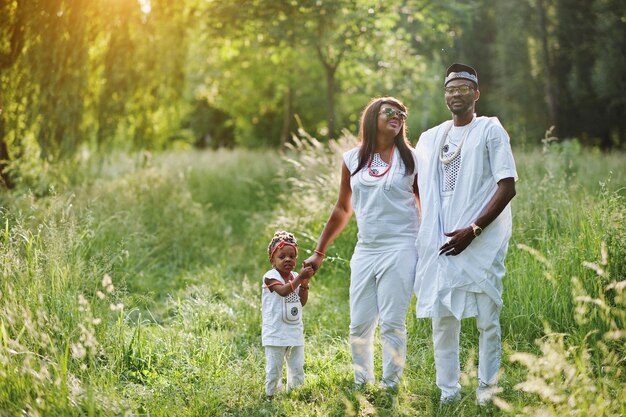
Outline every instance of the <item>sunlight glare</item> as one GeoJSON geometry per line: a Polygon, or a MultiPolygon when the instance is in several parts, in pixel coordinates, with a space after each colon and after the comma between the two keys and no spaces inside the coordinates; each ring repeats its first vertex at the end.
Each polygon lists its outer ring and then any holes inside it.
{"type": "Polygon", "coordinates": [[[151,0],[138,0],[139,3],[141,8],[142,12],[147,15],[148,14],[151,12],[151,0]]]}

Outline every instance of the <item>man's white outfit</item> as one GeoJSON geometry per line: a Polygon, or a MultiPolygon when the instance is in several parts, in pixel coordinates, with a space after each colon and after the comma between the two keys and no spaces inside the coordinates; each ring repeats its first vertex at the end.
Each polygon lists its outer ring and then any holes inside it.
{"type": "MultiPolygon", "coordinates": [[[[265,287],[265,278],[274,279],[285,285],[285,281],[276,269],[271,269],[264,274],[263,279],[262,302],[262,344],[265,348],[266,356],[266,374],[265,387],[267,396],[272,396],[283,389],[282,376],[283,362],[287,362],[287,390],[291,389],[304,384],[304,340],[303,325],[301,315],[296,322],[288,322],[284,320],[285,298],[265,287]]],[[[293,280],[298,276],[297,272],[292,272],[293,280]]]]}
{"type": "MultiPolygon", "coordinates": [[[[385,387],[398,387],[405,366],[406,354],[406,317],[414,284],[417,255],[415,244],[418,228],[418,217],[413,186],[415,174],[405,176],[405,166],[396,148],[393,155],[390,167],[375,154],[371,166],[381,172],[389,168],[386,174],[379,177],[372,176],[366,166],[350,178],[352,192],[351,203],[354,210],[358,228],[357,243],[351,260],[350,303],[350,338],[355,384],[374,383],[374,335],[377,324],[380,324],[380,334],[382,346],[382,376],[381,385],[385,387]]],[[[343,154],[343,159],[349,171],[353,173],[358,165],[358,147],[343,154]]]]}
{"type": "Polygon", "coordinates": [[[415,291],[417,296],[416,317],[432,317],[437,386],[442,390],[441,400],[457,398],[460,393],[459,335],[461,319],[476,316],[479,333],[479,384],[477,395],[480,400],[491,393],[496,383],[500,365],[501,337],[499,317],[502,304],[502,279],[505,273],[504,262],[511,234],[512,222],[510,205],[458,256],[439,255],[439,249],[448,239],[443,233],[467,227],[479,216],[496,191],[498,182],[506,177],[518,180],[508,135],[497,118],[479,117],[466,126],[454,127],[450,120],[423,133],[416,146],[419,186],[422,216],[417,242],[419,257],[416,274],[415,291]]]}

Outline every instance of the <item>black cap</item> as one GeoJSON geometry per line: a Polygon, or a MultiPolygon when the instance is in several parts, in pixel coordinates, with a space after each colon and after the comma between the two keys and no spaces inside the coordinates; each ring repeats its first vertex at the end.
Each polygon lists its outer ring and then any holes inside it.
{"type": "Polygon", "coordinates": [[[474,82],[478,87],[478,80],[477,73],[475,69],[467,65],[459,63],[454,63],[447,68],[446,75],[444,82],[444,87],[451,81],[457,79],[464,79],[474,82]]]}

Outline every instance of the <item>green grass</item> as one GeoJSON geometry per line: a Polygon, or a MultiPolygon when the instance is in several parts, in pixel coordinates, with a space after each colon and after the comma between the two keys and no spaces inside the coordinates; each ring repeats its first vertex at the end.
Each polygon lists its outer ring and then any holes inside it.
{"type": "MultiPolygon", "coordinates": [[[[408,364],[399,396],[392,397],[374,387],[354,391],[348,337],[349,312],[348,301],[349,261],[357,232],[353,221],[329,249],[327,261],[311,283],[311,296],[305,309],[306,385],[269,403],[264,398],[264,352],[260,342],[260,277],[269,266],[265,251],[271,235],[278,227],[293,231],[299,239],[302,260],[309,254],[336,198],[341,150],[352,145],[354,138],[346,137],[327,148],[308,138],[284,155],[259,151],[174,152],[149,158],[120,155],[104,163],[84,162],[80,172],[68,170],[50,195],[38,198],[24,189],[0,195],[0,415],[91,416],[145,415],[158,416],[374,415],[378,416],[560,415],[624,415],[624,327],[626,302],[623,289],[608,288],[612,282],[625,280],[626,254],[625,154],[592,152],[571,144],[554,145],[548,149],[515,153],[520,177],[513,206],[514,230],[509,249],[502,320],[504,345],[501,402],[481,411],[475,404],[477,333],[472,319],[462,325],[463,401],[439,409],[429,320],[418,320],[408,311],[408,364]]],[[[377,368],[380,373],[380,349],[378,345],[377,368]]]]}

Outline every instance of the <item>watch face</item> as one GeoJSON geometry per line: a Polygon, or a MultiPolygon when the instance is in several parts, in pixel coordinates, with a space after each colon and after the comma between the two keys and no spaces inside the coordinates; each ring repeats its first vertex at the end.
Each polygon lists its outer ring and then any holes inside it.
{"type": "Polygon", "coordinates": [[[482,229],[481,228],[478,228],[474,229],[474,232],[475,236],[479,236],[482,232],[482,229]]]}

